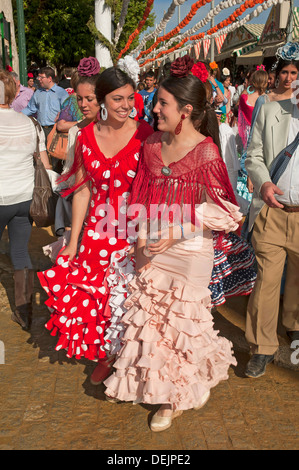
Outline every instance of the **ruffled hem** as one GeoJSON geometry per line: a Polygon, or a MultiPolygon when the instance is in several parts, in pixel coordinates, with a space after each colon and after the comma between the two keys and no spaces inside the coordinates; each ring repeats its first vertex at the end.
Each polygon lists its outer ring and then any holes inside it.
{"type": "Polygon", "coordinates": [[[199,221],[200,221],[207,227],[211,230],[229,232],[236,231],[243,216],[239,209],[239,207],[232,203],[221,198],[219,198],[221,202],[225,209],[216,204],[207,196],[207,202],[202,203],[196,211],[197,216],[199,221]]]}
{"type": "Polygon", "coordinates": [[[108,295],[108,287],[104,280],[105,272],[100,271],[92,277],[89,266],[79,264],[74,259],[71,263],[67,256],[60,255],[52,268],[46,271],[38,273],[39,281],[49,297],[45,303],[51,312],[51,317],[45,326],[50,331],[52,336],[60,335],[55,350],[66,349],[68,358],[73,356],[77,359],[84,357],[91,360],[107,357],[104,348],[104,331],[110,318],[110,313],[106,306],[108,295]]]}
{"type": "Polygon", "coordinates": [[[155,404],[170,403],[177,409],[183,410],[195,407],[206,392],[223,380],[228,379],[228,367],[236,362],[232,354],[232,344],[224,338],[217,335],[218,332],[213,329],[213,319],[210,312],[210,292],[208,288],[185,285],[150,266],[130,283],[131,294],[123,305],[129,310],[123,315],[122,322],[127,327],[122,338],[123,346],[114,365],[116,372],[105,381],[107,395],[123,400],[155,404]]]}
{"type": "Polygon", "coordinates": [[[110,291],[109,299],[110,313],[111,311],[110,325],[105,332],[105,343],[104,347],[109,357],[118,353],[122,346],[122,337],[124,333],[124,326],[122,322],[122,317],[127,311],[123,304],[128,296],[128,284],[133,280],[134,274],[134,266],[133,257],[130,261],[128,258],[128,250],[121,250],[123,251],[113,253],[111,259],[109,273],[106,279],[108,287],[110,291]]]}
{"type": "Polygon", "coordinates": [[[223,237],[222,241],[223,251],[215,248],[217,241],[217,233],[214,237],[214,260],[211,280],[209,287],[211,294],[213,306],[218,306],[224,304],[227,298],[239,295],[248,295],[252,292],[255,282],[257,276],[255,266],[255,255],[253,249],[249,246],[247,242],[233,233],[229,233],[223,237]]]}

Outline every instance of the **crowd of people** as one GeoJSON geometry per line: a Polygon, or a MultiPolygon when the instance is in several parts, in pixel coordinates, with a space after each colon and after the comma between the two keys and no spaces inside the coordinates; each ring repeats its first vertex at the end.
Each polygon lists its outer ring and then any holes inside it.
{"type": "Polygon", "coordinates": [[[32,225],[30,210],[34,180],[33,156],[38,136],[41,158],[50,175],[55,174],[55,190],[58,194],[56,231],[57,241],[44,249],[53,261],[53,267],[37,274],[46,294],[50,316],[45,326],[58,339],[56,350],[65,349],[68,357],[84,358],[97,362],[90,379],[93,385],[105,384],[106,400],[161,405],[149,424],[152,431],[160,432],[169,428],[174,418],[191,408],[200,409],[209,400],[211,388],[227,378],[229,366],[236,365],[232,343],[214,330],[212,309],[234,295],[249,295],[245,334],[252,353],[244,374],[249,377],[261,377],[278,348],[277,328],[280,300],[283,296],[282,319],[290,340],[299,339],[299,196],[298,177],[299,109],[292,97],[299,70],[299,43],[287,43],[278,50],[273,70],[267,72],[263,65],[247,70],[237,83],[229,70],[214,63],[196,62],[187,55],[165,64],[159,78],[152,70],[141,77],[138,63],[129,55],[103,72],[96,57],[83,58],[76,69],[66,70],[65,78],[57,84],[54,71],[50,66],[39,69],[38,85],[28,76],[28,87],[23,87],[14,72],[0,71],[4,94],[0,107],[0,237],[7,226],[14,272],[15,306],[11,319],[29,331],[32,323],[33,269],[28,248],[32,225]],[[69,137],[65,160],[56,160],[47,153],[47,140],[54,126],[69,137]],[[34,116],[40,126],[38,131],[29,116],[34,116]]]}

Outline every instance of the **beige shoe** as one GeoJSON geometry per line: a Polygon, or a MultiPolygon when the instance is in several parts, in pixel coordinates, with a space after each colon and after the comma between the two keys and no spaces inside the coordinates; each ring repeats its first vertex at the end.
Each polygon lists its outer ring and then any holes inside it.
{"type": "Polygon", "coordinates": [[[113,397],[107,395],[105,396],[106,400],[107,401],[111,403],[118,403],[122,400],[117,399],[119,398],[113,397]]]}
{"type": "Polygon", "coordinates": [[[156,414],[155,413],[151,421],[150,426],[151,431],[156,432],[160,432],[165,430],[171,427],[172,423],[172,420],[181,415],[182,415],[183,411],[181,410],[177,410],[179,411],[175,411],[169,416],[160,416],[156,414]]]}
{"type": "Polygon", "coordinates": [[[194,407],[194,410],[198,410],[200,409],[206,404],[210,397],[210,391],[209,391],[205,393],[201,399],[199,403],[199,404],[194,407]]]}

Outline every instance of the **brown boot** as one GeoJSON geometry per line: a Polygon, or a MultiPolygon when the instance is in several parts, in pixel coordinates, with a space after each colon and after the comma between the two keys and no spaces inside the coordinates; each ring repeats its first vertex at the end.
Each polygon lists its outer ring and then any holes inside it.
{"type": "Polygon", "coordinates": [[[13,312],[11,317],[13,321],[17,322],[25,330],[29,330],[31,326],[32,318],[32,299],[33,295],[34,275],[34,271],[30,269],[26,268],[22,270],[16,270],[14,273],[14,281],[15,303],[15,311],[13,312]]]}

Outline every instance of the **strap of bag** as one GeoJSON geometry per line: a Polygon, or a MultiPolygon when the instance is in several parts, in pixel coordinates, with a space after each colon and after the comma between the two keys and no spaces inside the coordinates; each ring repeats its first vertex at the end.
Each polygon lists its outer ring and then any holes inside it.
{"type": "Polygon", "coordinates": [[[276,184],[286,169],[299,144],[299,131],[294,140],[280,152],[277,156],[273,161],[271,165],[270,172],[271,179],[274,184],[276,184]]]}
{"type": "Polygon", "coordinates": [[[31,116],[27,116],[30,118],[34,125],[36,129],[37,140],[36,143],[36,149],[34,153],[34,156],[35,160],[39,160],[41,158],[40,155],[39,147],[40,141],[38,130],[40,133],[42,129],[40,125],[37,120],[33,117],[31,116]]]}

